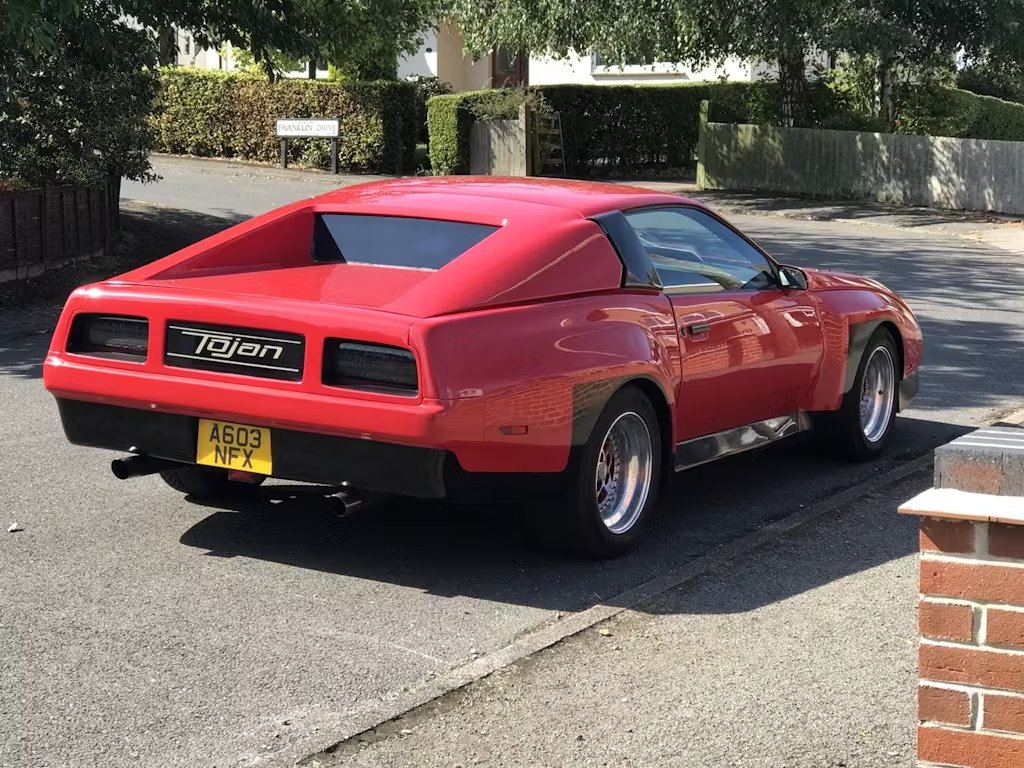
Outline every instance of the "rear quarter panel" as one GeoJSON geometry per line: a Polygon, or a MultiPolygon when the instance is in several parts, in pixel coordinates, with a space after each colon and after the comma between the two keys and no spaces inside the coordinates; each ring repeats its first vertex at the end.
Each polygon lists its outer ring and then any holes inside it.
{"type": "Polygon", "coordinates": [[[622,291],[557,301],[481,311],[419,321],[411,328],[410,345],[423,351],[420,357],[438,398],[451,404],[461,423],[456,431],[468,436],[465,445],[451,445],[465,470],[481,472],[551,472],[565,468],[571,445],[585,440],[592,422],[616,389],[629,379],[644,378],[657,384],[671,410],[679,379],[679,346],[671,306],[665,295],[622,291]],[[508,434],[524,426],[527,434],[508,434]]]}

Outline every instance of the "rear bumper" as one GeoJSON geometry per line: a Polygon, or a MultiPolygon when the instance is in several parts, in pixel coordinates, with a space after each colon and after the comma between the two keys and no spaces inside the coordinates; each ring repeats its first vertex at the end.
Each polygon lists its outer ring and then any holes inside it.
{"type": "MultiPolygon", "coordinates": [[[[327,484],[347,482],[360,489],[426,498],[441,498],[448,495],[446,472],[453,475],[455,470],[447,465],[457,463],[448,451],[278,428],[272,428],[272,458],[275,477],[297,481],[327,484]]],[[[108,405],[58,397],[59,410],[66,437],[74,444],[140,454],[194,465],[196,457],[198,417],[108,405]]]]}
{"type": "Polygon", "coordinates": [[[162,413],[194,418],[203,417],[337,439],[356,444],[368,442],[428,450],[458,456],[457,464],[468,473],[560,473],[566,466],[570,444],[571,407],[564,408],[564,441],[551,435],[557,429],[537,429],[526,435],[504,435],[499,428],[502,423],[520,423],[515,415],[510,422],[500,419],[508,410],[496,408],[484,397],[442,400],[309,389],[304,383],[273,381],[198,371],[181,372],[115,361],[99,361],[51,351],[44,364],[44,385],[57,400],[72,400],[111,406],[138,413],[162,413]]]}
{"type": "MultiPolygon", "coordinates": [[[[465,472],[455,454],[444,449],[410,446],[387,442],[271,427],[273,476],[283,479],[329,485],[346,482],[361,490],[431,499],[445,498],[456,501],[508,501],[545,497],[558,491],[563,476],[557,472],[465,472]]],[[[66,436],[74,444],[156,457],[185,464],[195,464],[199,417],[57,397],[58,408],[66,436]]]]}

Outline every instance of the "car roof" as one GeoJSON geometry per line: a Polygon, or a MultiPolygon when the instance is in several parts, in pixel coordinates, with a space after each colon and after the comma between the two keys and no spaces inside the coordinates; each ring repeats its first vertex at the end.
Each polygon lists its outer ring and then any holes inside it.
{"type": "Polygon", "coordinates": [[[475,219],[482,214],[509,216],[537,210],[536,206],[545,207],[548,215],[588,218],[606,212],[655,205],[700,205],[682,196],[619,184],[543,178],[515,178],[480,176],[450,176],[446,177],[416,177],[372,182],[344,187],[316,198],[319,203],[337,203],[342,211],[352,205],[362,211],[370,212],[375,208],[391,210],[413,204],[417,208],[450,214],[457,212],[475,219]]]}

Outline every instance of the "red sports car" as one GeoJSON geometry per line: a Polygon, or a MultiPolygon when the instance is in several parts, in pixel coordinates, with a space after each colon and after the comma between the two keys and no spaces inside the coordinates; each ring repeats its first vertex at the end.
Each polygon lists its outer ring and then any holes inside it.
{"type": "Polygon", "coordinates": [[[221,497],[247,490],[269,477],[426,498],[509,500],[525,494],[537,525],[569,547],[602,557],[622,551],[640,535],[663,484],[674,472],[813,428],[850,459],[869,459],[885,449],[897,413],[916,393],[923,343],[920,327],[905,301],[870,278],[782,266],[744,235],[704,206],[678,196],[597,183],[461,177],[396,180],[344,188],[255,218],[144,267],[75,291],[66,304],[45,362],[44,385],[54,394],[70,442],[130,453],[112,464],[119,478],[158,472],[172,488],[200,497],[221,497]]]}

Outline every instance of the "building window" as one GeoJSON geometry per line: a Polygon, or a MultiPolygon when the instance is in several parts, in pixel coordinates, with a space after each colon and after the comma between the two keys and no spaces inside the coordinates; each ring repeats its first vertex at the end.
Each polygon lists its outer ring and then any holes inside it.
{"type": "Polygon", "coordinates": [[[192,40],[191,35],[186,35],[184,41],[184,55],[191,55],[191,44],[192,40]]]}
{"type": "MultiPolygon", "coordinates": [[[[616,68],[620,65],[615,62],[610,64],[607,57],[599,52],[595,52],[592,58],[593,66],[599,68],[607,68],[609,67],[616,68]]],[[[638,57],[629,57],[623,64],[624,66],[633,67],[652,66],[652,64],[645,62],[638,57]]]]}
{"type": "Polygon", "coordinates": [[[492,87],[497,88],[505,87],[524,86],[528,84],[528,58],[525,51],[502,46],[495,49],[492,53],[492,87]]]}
{"type": "Polygon", "coordinates": [[[613,61],[609,61],[608,57],[599,52],[594,52],[591,57],[591,71],[596,74],[686,74],[686,69],[681,65],[676,63],[662,62],[646,62],[638,57],[631,57],[621,64],[613,61]]]}

